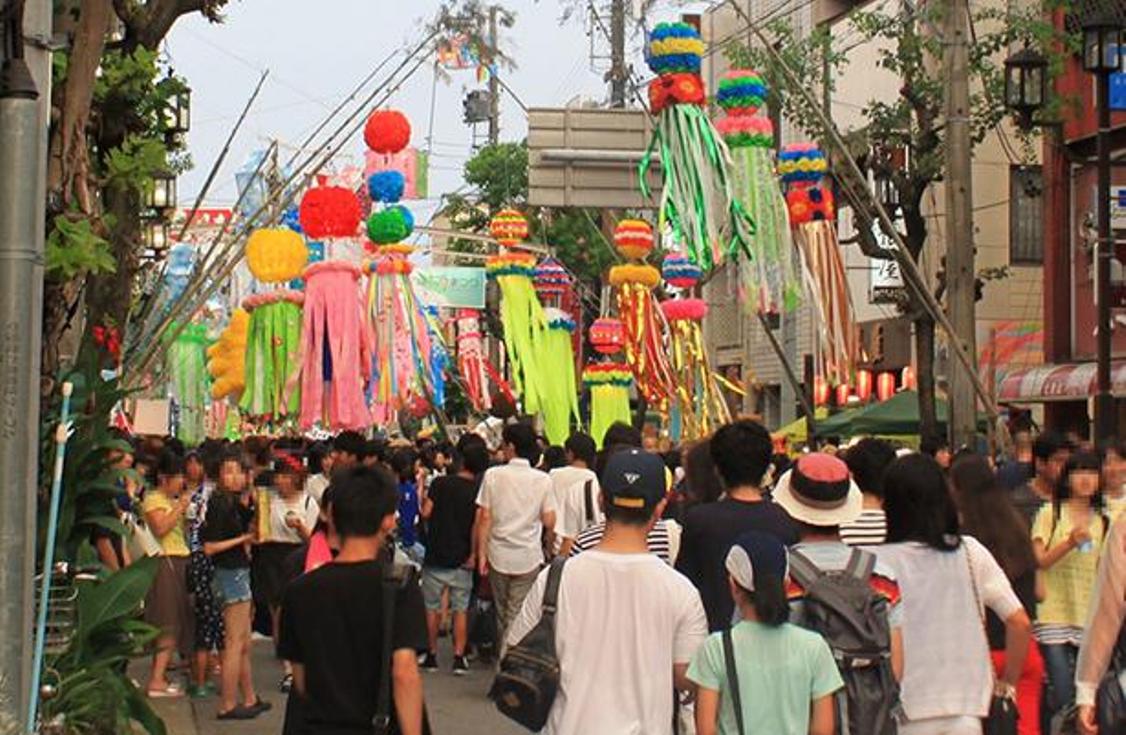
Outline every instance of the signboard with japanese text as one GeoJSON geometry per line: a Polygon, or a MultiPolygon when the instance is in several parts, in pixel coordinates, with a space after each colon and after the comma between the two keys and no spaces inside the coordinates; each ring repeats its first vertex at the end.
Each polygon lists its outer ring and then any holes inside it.
{"type": "MultiPolygon", "coordinates": [[[[870,268],[869,302],[873,304],[894,303],[900,301],[905,285],[898,260],[893,258],[885,259],[872,258],[870,268]]],[[[872,232],[877,242],[883,250],[894,251],[894,245],[882,231],[878,223],[873,223],[872,232]]]]}
{"type": "Polygon", "coordinates": [[[412,282],[420,300],[427,305],[450,308],[484,309],[485,304],[486,282],[486,273],[484,268],[446,266],[421,266],[414,269],[411,275],[412,282]]]}

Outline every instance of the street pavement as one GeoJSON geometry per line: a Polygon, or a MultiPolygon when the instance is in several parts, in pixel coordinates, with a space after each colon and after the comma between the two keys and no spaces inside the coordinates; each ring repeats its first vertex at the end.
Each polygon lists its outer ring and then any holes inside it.
{"type": "MultiPolygon", "coordinates": [[[[528,732],[499,714],[485,695],[492,680],[492,668],[471,662],[471,674],[457,678],[449,671],[452,655],[449,639],[441,639],[439,649],[441,669],[437,672],[423,673],[425,698],[433,732],[437,735],[520,735],[528,732]]],[[[152,700],[154,707],[164,719],[170,735],[281,735],[286,697],[278,692],[277,685],[281,675],[280,665],[272,656],[272,644],[266,640],[255,640],[253,652],[254,677],[259,696],[273,704],[273,709],[250,722],[216,721],[217,702],[214,697],[191,701],[186,698],[174,700],[152,700]]],[[[142,682],[144,668],[140,667],[134,675],[142,682]]]]}

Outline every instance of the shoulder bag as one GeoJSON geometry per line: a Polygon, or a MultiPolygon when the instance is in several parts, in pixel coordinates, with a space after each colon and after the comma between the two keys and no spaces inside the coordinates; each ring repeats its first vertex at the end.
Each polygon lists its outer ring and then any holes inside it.
{"type": "MultiPolygon", "coordinates": [[[[399,722],[394,710],[392,660],[394,653],[393,639],[396,601],[399,592],[416,582],[415,568],[410,565],[395,565],[386,563],[382,584],[382,625],[384,654],[381,661],[379,688],[377,696],[376,711],[372,723],[372,735],[395,735],[400,732],[399,722]]],[[[422,734],[430,735],[431,731],[424,702],[422,714],[422,734]]]]}
{"type": "MultiPolygon", "coordinates": [[[[991,699],[988,715],[983,720],[983,735],[1017,735],[1017,724],[1019,715],[1015,700],[1011,697],[1000,695],[994,692],[991,699]]],[[[990,668],[992,672],[992,662],[989,653],[988,635],[985,610],[980,598],[968,545],[963,538],[962,543],[976,608],[978,612],[986,642],[986,653],[990,668]]]]}
{"type": "Polygon", "coordinates": [[[741,699],[740,687],[738,677],[731,628],[723,629],[722,636],[726,671],[737,728],[738,735],[746,735],[741,699]]]}

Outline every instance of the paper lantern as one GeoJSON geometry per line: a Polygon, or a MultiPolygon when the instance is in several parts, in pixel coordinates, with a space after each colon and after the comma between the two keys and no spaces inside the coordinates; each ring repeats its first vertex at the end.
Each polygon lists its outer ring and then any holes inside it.
{"type": "Polygon", "coordinates": [[[881,372],[877,378],[876,391],[878,400],[885,401],[894,395],[896,388],[896,376],[891,372],[881,372]]]}
{"type": "Polygon", "coordinates": [[[830,387],[827,380],[822,376],[815,376],[813,384],[813,398],[815,406],[819,407],[823,407],[828,405],[830,394],[830,387]]]}
{"type": "Polygon", "coordinates": [[[851,389],[849,385],[845,383],[842,383],[837,386],[835,391],[836,405],[839,407],[845,407],[847,404],[851,393],[851,389]]]}
{"type": "Polygon", "coordinates": [[[393,170],[374,172],[368,179],[368,189],[370,197],[374,202],[395,203],[401,199],[405,190],[406,179],[403,173],[393,170]]]}
{"type": "Polygon", "coordinates": [[[627,219],[619,222],[616,226],[614,232],[614,243],[618,252],[627,259],[644,260],[653,249],[654,239],[652,227],[645,220],[627,219]]]}
{"type": "Polygon", "coordinates": [[[590,341],[595,350],[602,354],[613,354],[618,352],[623,348],[625,340],[624,327],[620,320],[612,317],[602,317],[594,321],[589,329],[590,341]]]}
{"type": "Polygon", "coordinates": [[[322,186],[309,189],[304,195],[299,206],[299,222],[307,237],[317,240],[324,238],[346,238],[355,236],[362,216],[360,204],[354,192],[344,187],[322,186]]]}
{"type": "Polygon", "coordinates": [[[865,369],[859,369],[856,374],[856,389],[855,393],[861,402],[867,402],[871,397],[873,386],[873,376],[871,370],[865,369]]]}
{"type": "Polygon", "coordinates": [[[783,182],[790,185],[809,185],[817,183],[825,176],[828,168],[828,163],[823,152],[813,143],[797,143],[784,146],[778,155],[778,171],[783,182]]]}
{"type": "Polygon", "coordinates": [[[529,232],[528,222],[524,215],[514,209],[502,209],[490,220],[490,233],[494,239],[503,246],[512,247],[527,239],[529,232]]]}
{"type": "Polygon", "coordinates": [[[554,297],[561,297],[571,289],[573,280],[569,274],[559,261],[553,258],[547,258],[536,266],[533,277],[533,283],[536,291],[541,298],[554,297]]]}
{"type": "Polygon", "coordinates": [[[734,69],[725,73],[719,81],[716,96],[716,103],[730,116],[751,116],[764,104],[767,88],[762,76],[755,71],[744,69],[734,69]]]}
{"type": "Polygon", "coordinates": [[[248,238],[246,246],[246,256],[249,267],[255,278],[264,283],[276,283],[290,280],[300,276],[308,260],[308,250],[303,239],[299,234],[288,228],[265,228],[256,230],[248,238]]]}
{"type": "Polygon", "coordinates": [[[670,253],[665,258],[662,264],[661,275],[669,285],[679,289],[692,289],[699,281],[702,274],[700,267],[693,263],[684,255],[677,253],[670,253]]]}
{"type": "Polygon", "coordinates": [[[407,118],[400,112],[393,110],[376,110],[369,116],[364,129],[364,140],[370,150],[382,154],[395,154],[406,148],[410,141],[411,127],[407,118]]]}
{"type": "Polygon", "coordinates": [[[413,215],[404,207],[396,205],[370,214],[367,223],[367,233],[370,241],[378,245],[383,245],[401,242],[411,235],[413,231],[413,215]]]}
{"type": "Polygon", "coordinates": [[[773,125],[770,118],[755,116],[753,117],[724,117],[716,120],[714,124],[717,130],[723,137],[725,142],[731,148],[751,147],[756,148],[769,148],[773,146],[774,138],[773,125]]]}
{"type": "Polygon", "coordinates": [[[911,366],[907,366],[903,368],[900,381],[904,390],[914,390],[917,388],[917,384],[915,372],[911,366]]]}

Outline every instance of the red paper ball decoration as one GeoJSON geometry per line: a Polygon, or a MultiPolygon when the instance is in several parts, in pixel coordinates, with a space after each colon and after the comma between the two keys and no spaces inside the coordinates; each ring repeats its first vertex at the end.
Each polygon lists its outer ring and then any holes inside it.
{"type": "Polygon", "coordinates": [[[528,237],[529,229],[527,219],[518,211],[511,209],[502,209],[490,220],[490,235],[503,246],[513,247],[528,237]]]}
{"type": "Polygon", "coordinates": [[[619,319],[608,317],[602,317],[594,321],[589,329],[589,333],[591,344],[598,353],[610,355],[618,352],[623,348],[625,341],[624,326],[619,319]]]}
{"type": "Polygon", "coordinates": [[[614,243],[618,252],[628,259],[644,260],[653,249],[654,239],[652,227],[646,221],[635,219],[628,219],[620,221],[616,226],[614,233],[614,243]]]}
{"type": "Polygon", "coordinates": [[[827,380],[821,376],[815,376],[813,384],[813,394],[815,407],[823,407],[828,405],[830,394],[830,386],[827,380]]]}
{"type": "Polygon", "coordinates": [[[328,238],[355,237],[362,215],[360,203],[354,192],[344,187],[323,186],[309,189],[303,197],[299,206],[299,220],[302,228],[307,237],[314,240],[328,238]]]}
{"type": "Polygon", "coordinates": [[[376,110],[369,116],[364,129],[364,140],[370,150],[382,154],[395,154],[406,148],[410,141],[411,129],[409,121],[402,113],[395,110],[376,110]]]}
{"type": "Polygon", "coordinates": [[[851,387],[846,383],[841,383],[836,388],[835,393],[837,406],[841,407],[845,407],[848,403],[849,398],[851,394],[851,387]]]}
{"type": "Polygon", "coordinates": [[[861,402],[867,402],[871,396],[873,385],[873,378],[872,371],[867,369],[859,369],[856,374],[856,394],[861,402]]]}
{"type": "Polygon", "coordinates": [[[892,372],[881,372],[877,378],[876,391],[878,400],[883,401],[887,400],[894,395],[896,388],[896,375],[892,372]]]}

